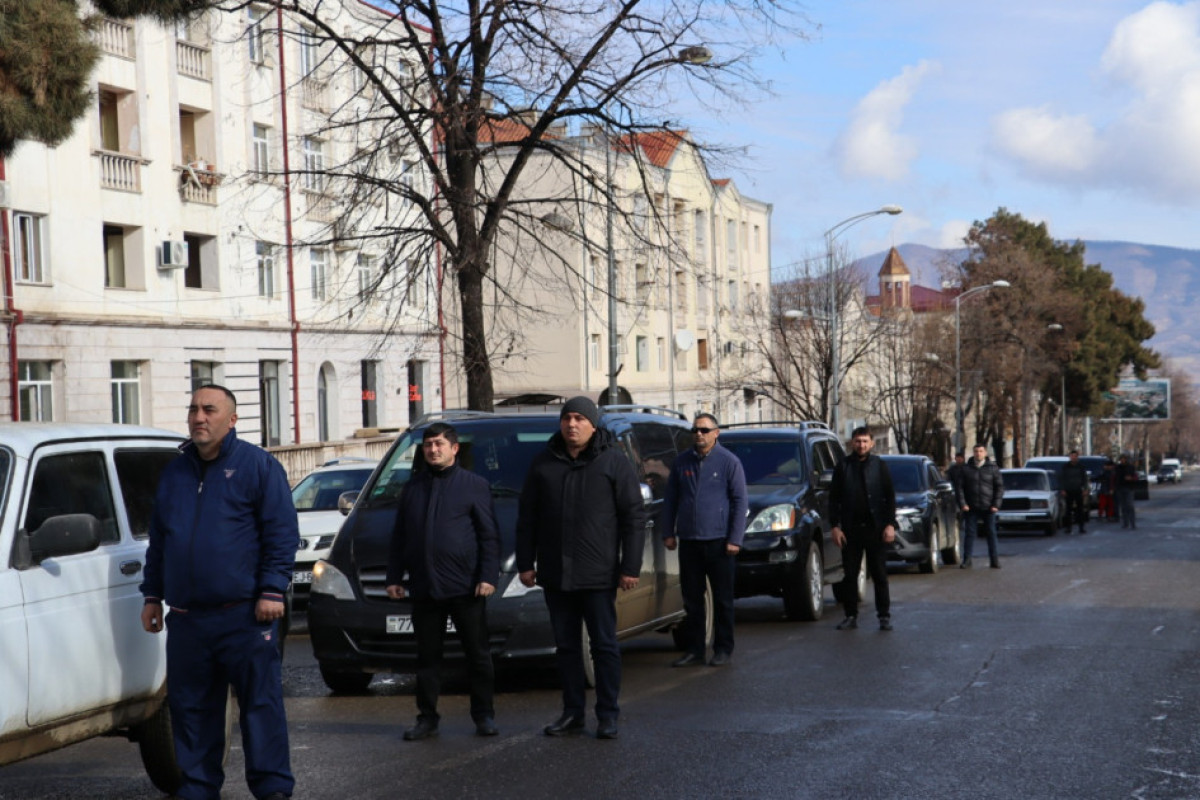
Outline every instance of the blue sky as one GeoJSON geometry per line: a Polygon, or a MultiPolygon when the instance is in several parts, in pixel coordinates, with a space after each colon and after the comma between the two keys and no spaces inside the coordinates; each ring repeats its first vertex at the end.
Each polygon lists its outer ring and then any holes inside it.
{"type": "Polygon", "coordinates": [[[989,217],[1000,205],[1047,225],[1054,238],[1128,241],[1200,249],[1200,2],[1129,2],[1122,0],[1011,0],[989,4],[954,0],[829,0],[808,3],[806,12],[819,27],[811,37],[762,54],[757,71],[773,83],[774,96],[719,117],[686,118],[696,139],[749,148],[743,160],[713,169],[716,177],[732,176],[743,193],[773,204],[773,261],[776,268],[821,253],[824,231],[842,219],[892,203],[904,207],[903,215],[875,217],[847,229],[837,240],[855,257],[908,241],[938,247],[957,247],[971,222],[989,217]]]}

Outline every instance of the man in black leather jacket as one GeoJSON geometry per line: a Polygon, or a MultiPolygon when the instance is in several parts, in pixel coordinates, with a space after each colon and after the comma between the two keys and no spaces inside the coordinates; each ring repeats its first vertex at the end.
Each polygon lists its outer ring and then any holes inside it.
{"type": "Polygon", "coordinates": [[[1077,450],[1072,450],[1069,454],[1069,462],[1063,466],[1060,483],[1063,496],[1066,503],[1066,532],[1070,533],[1072,522],[1076,523],[1080,534],[1088,533],[1085,528],[1088,511],[1084,499],[1084,491],[1090,483],[1090,476],[1086,469],[1079,461],[1079,454],[1077,450]]]}
{"type": "Polygon", "coordinates": [[[986,527],[991,568],[1000,569],[996,523],[996,513],[999,509],[1003,498],[1004,488],[999,466],[993,461],[988,459],[986,445],[976,444],[973,451],[973,458],[967,461],[961,474],[958,490],[958,500],[960,507],[966,515],[966,522],[962,568],[970,568],[974,543],[980,522],[986,527]]]}

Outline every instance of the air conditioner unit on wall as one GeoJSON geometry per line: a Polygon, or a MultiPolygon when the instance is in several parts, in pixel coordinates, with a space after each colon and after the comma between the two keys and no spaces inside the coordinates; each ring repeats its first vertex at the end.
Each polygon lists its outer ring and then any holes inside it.
{"type": "Polygon", "coordinates": [[[168,240],[162,242],[159,253],[159,267],[165,269],[173,269],[184,268],[188,266],[189,246],[186,241],[174,241],[168,240]]]}

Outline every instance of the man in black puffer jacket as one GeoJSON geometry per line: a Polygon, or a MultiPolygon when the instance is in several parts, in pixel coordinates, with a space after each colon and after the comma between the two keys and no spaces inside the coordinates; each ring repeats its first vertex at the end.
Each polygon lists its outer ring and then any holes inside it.
{"type": "Polygon", "coordinates": [[[991,568],[1000,569],[996,523],[996,513],[1002,503],[1004,488],[999,465],[988,459],[986,445],[976,444],[973,453],[974,457],[965,463],[958,489],[958,502],[966,517],[963,559],[960,568],[969,568],[977,531],[981,522],[986,527],[991,568]]]}
{"type": "Polygon", "coordinates": [[[574,397],[565,404],[560,416],[560,431],[551,438],[547,448],[533,460],[520,497],[516,537],[516,565],[523,585],[543,587],[555,638],[558,669],[563,688],[563,714],[543,731],[552,736],[583,731],[586,687],[582,647],[582,624],[587,624],[595,666],[597,738],[616,739],[621,666],[616,637],[616,591],[635,589],[639,581],[645,537],[645,511],[638,480],[631,464],[608,431],[599,428],[599,411],[587,397],[574,397]]]}

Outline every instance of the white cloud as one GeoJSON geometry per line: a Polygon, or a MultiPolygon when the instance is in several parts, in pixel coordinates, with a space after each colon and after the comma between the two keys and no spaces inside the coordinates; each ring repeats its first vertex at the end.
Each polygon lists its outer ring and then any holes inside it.
{"type": "Polygon", "coordinates": [[[1101,61],[1101,68],[1114,85],[1130,90],[1133,98],[1105,115],[1111,120],[1101,126],[1087,116],[1057,113],[1046,107],[1012,109],[996,116],[991,124],[994,146],[1027,174],[1039,180],[1072,186],[1132,189],[1159,200],[1196,203],[1196,186],[1200,184],[1200,150],[1195,144],[1200,138],[1200,2],[1182,3],[1155,2],[1117,23],[1101,61]]]}
{"type": "Polygon", "coordinates": [[[943,224],[940,230],[937,247],[944,249],[956,249],[964,246],[964,240],[973,223],[963,220],[952,220],[943,224]]]}
{"type": "Polygon", "coordinates": [[[919,152],[912,138],[900,134],[903,113],[923,79],[941,68],[937,62],[923,60],[914,66],[906,66],[898,76],[881,82],[859,102],[853,113],[849,124],[839,137],[835,147],[842,173],[847,177],[898,180],[906,176],[910,165],[919,152]]]}

